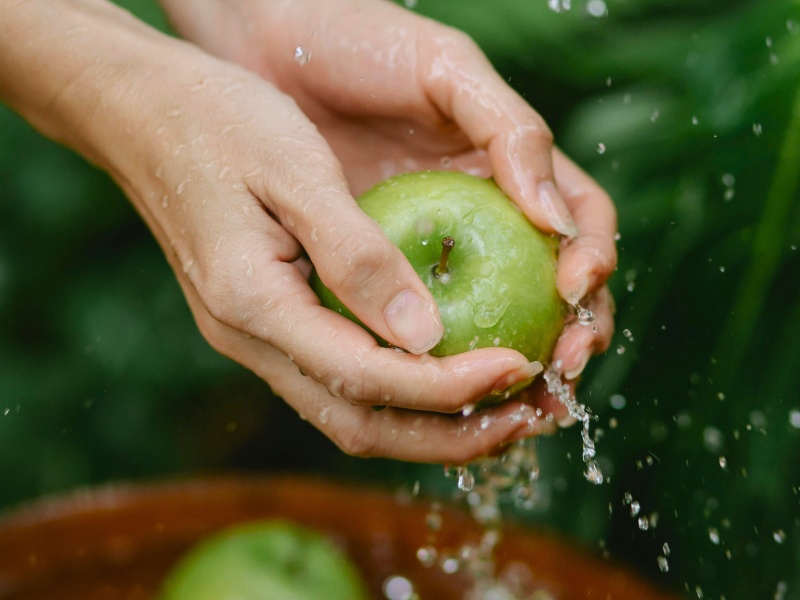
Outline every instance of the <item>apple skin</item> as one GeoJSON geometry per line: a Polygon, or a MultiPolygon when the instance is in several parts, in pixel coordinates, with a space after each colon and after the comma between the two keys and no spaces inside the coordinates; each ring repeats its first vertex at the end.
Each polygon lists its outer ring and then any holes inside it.
{"type": "MultiPolygon", "coordinates": [[[[457,172],[427,171],[396,176],[377,185],[360,196],[357,201],[361,209],[380,225],[386,235],[403,253],[431,292],[438,306],[445,332],[441,342],[429,352],[435,356],[452,355],[478,348],[497,346],[515,349],[532,361],[548,363],[564,322],[566,307],[556,288],[556,268],[558,239],[536,229],[493,181],[457,172]],[[449,257],[446,275],[438,276],[434,273],[441,255],[443,237],[454,237],[455,245],[449,257]]],[[[312,286],[323,304],[365,327],[313,273],[312,286]]]]}
{"type": "Polygon", "coordinates": [[[287,521],[276,520],[250,523],[225,530],[203,541],[186,555],[168,575],[158,600],[219,600],[229,598],[239,600],[317,600],[322,597],[331,600],[367,600],[366,586],[359,574],[343,553],[320,533],[287,521]]]}

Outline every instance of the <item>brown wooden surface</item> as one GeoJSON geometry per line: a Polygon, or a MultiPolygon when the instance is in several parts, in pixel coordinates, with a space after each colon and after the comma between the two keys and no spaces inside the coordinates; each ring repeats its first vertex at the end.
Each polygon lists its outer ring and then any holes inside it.
{"type": "MultiPolygon", "coordinates": [[[[462,575],[445,575],[438,567],[424,568],[416,558],[417,549],[433,541],[424,519],[430,511],[430,501],[400,502],[394,495],[378,490],[318,479],[294,477],[255,477],[246,478],[218,478],[139,485],[111,486],[39,501],[0,517],[0,600],[152,600],[166,572],[193,543],[225,526],[259,519],[281,517],[305,524],[329,535],[344,548],[360,568],[377,599],[382,599],[381,584],[390,575],[404,575],[413,581],[423,600],[459,600],[467,586],[462,575]]],[[[617,565],[584,554],[550,536],[525,529],[509,528],[497,553],[500,565],[519,560],[526,564],[539,585],[560,600],[587,599],[612,600],[665,600],[672,597],[648,585],[645,581],[617,565]]],[[[465,541],[478,539],[481,531],[463,511],[447,507],[442,511],[443,523],[433,546],[454,551],[465,541]]]]}

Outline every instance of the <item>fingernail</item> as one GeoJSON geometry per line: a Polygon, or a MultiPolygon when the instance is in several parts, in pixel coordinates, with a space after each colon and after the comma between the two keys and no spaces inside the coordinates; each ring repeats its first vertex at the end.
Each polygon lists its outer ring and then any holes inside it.
{"type": "Polygon", "coordinates": [[[563,235],[570,237],[576,237],[579,232],[566,204],[552,181],[542,181],[538,186],[538,195],[540,204],[548,221],[555,231],[563,235]]]}
{"type": "Polygon", "coordinates": [[[526,364],[513,371],[502,376],[495,384],[492,389],[491,395],[502,395],[508,390],[514,386],[523,382],[527,382],[543,371],[543,366],[539,361],[535,361],[526,364]]]}
{"type": "Polygon", "coordinates": [[[590,284],[589,277],[584,275],[579,281],[578,285],[571,291],[566,294],[566,301],[573,306],[576,306],[587,295],[590,284]]]}
{"type": "Polygon", "coordinates": [[[583,350],[579,355],[576,365],[573,369],[564,372],[565,378],[569,380],[573,380],[579,376],[582,373],[586,366],[590,357],[590,352],[587,350],[583,350]]]}
{"type": "Polygon", "coordinates": [[[437,314],[435,306],[425,300],[412,290],[405,290],[397,295],[385,309],[384,316],[387,326],[401,347],[414,354],[423,354],[438,344],[445,332],[437,314]]]}

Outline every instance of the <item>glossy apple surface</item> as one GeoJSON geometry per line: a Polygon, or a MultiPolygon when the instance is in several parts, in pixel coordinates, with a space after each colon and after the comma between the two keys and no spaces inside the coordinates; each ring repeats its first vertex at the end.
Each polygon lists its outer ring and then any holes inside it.
{"type": "Polygon", "coordinates": [[[330,600],[364,600],[368,598],[365,586],[355,568],[341,551],[323,536],[315,531],[285,521],[268,521],[249,524],[224,531],[203,542],[186,556],[169,575],[158,600],[318,600],[322,598],[330,600]]]}
{"type": "MultiPolygon", "coordinates": [[[[421,172],[396,176],[377,185],[358,198],[361,209],[379,224],[389,239],[398,246],[430,290],[439,308],[445,331],[443,339],[430,353],[436,356],[451,355],[482,347],[500,346],[518,350],[530,360],[548,363],[556,340],[564,326],[565,306],[556,289],[557,238],[539,232],[492,181],[457,172],[421,172]],[[446,274],[437,274],[443,238],[450,236],[456,242],[448,258],[446,274]]],[[[312,284],[323,305],[359,323],[357,319],[314,274],[312,284]]]]}

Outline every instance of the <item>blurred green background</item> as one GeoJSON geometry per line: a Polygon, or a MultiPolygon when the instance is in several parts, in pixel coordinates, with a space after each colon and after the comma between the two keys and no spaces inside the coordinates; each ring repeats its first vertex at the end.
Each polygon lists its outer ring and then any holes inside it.
{"type": "MultiPolygon", "coordinates": [[[[583,480],[579,433],[573,429],[541,441],[541,506],[515,517],[555,530],[600,553],[628,562],[660,583],[693,598],[800,598],[800,57],[800,2],[793,0],[431,0],[405,1],[409,7],[470,32],[501,72],[550,122],[559,144],[610,191],[619,208],[620,267],[611,283],[617,302],[617,334],[610,351],[590,364],[579,395],[597,414],[598,457],[611,482],[598,488],[583,480]],[[625,496],[642,506],[635,517],[625,496]],[[659,568],[659,556],[667,558],[668,571],[659,568]]],[[[12,112],[0,111],[0,506],[84,484],[225,469],[310,471],[401,485],[420,480],[423,493],[446,494],[454,483],[443,479],[441,468],[347,458],[270,393],[267,385],[210,349],[198,333],[176,283],[152,237],[110,179],[71,153],[41,138],[12,112]]],[[[161,29],[166,25],[154,1],[128,0],[122,4],[161,29]]]]}

